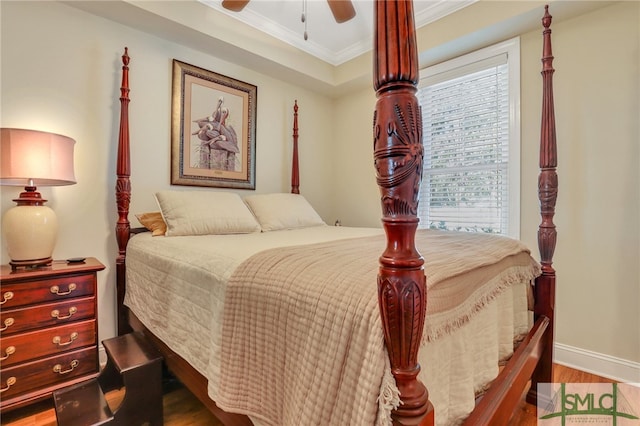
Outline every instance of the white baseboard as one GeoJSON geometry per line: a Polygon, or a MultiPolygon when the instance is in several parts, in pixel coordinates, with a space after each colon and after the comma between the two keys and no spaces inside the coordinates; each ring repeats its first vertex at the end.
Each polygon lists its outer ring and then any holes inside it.
{"type": "Polygon", "coordinates": [[[554,362],[558,364],[566,366],[600,376],[621,382],[630,383],[640,383],[640,363],[627,360],[558,343],[554,343],[554,362]]]}
{"type": "Polygon", "coordinates": [[[106,364],[107,360],[107,356],[106,351],[103,345],[99,343],[98,350],[99,359],[99,363],[101,370],[106,364]]]}

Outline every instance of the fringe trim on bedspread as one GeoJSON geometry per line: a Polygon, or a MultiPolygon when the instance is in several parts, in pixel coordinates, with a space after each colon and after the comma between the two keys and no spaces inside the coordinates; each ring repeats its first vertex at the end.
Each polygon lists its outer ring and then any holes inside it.
{"type": "Polygon", "coordinates": [[[400,393],[397,387],[394,376],[391,372],[390,363],[388,356],[386,356],[385,369],[380,389],[380,393],[377,400],[378,402],[379,412],[376,423],[376,426],[385,426],[392,424],[391,412],[400,405],[400,393]]]}
{"type": "Polygon", "coordinates": [[[434,316],[443,316],[436,314],[430,316],[428,307],[422,342],[423,345],[430,341],[433,341],[445,335],[450,334],[467,323],[488,304],[494,300],[508,288],[517,283],[526,282],[539,274],[540,268],[536,265],[530,265],[526,266],[514,266],[496,276],[477,290],[476,293],[485,293],[475,297],[468,298],[452,310],[456,313],[446,312],[446,321],[438,321],[434,316]]]}

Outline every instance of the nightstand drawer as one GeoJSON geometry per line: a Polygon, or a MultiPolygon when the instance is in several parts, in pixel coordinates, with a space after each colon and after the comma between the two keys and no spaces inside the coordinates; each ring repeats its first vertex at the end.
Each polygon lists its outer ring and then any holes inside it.
{"type": "Polygon", "coordinates": [[[9,368],[3,368],[0,372],[0,398],[3,403],[13,397],[37,389],[41,389],[71,380],[76,377],[88,375],[99,372],[96,346],[25,364],[9,368]]]}
{"type": "Polygon", "coordinates": [[[4,369],[17,363],[53,355],[87,346],[96,346],[97,340],[95,320],[89,320],[70,324],[63,326],[36,331],[3,338],[0,343],[0,358],[5,358],[0,361],[0,367],[4,369]]]}
{"type": "Polygon", "coordinates": [[[25,281],[8,284],[3,283],[0,293],[0,301],[2,310],[14,307],[38,303],[61,300],[83,296],[93,296],[94,292],[95,274],[82,274],[78,275],[71,275],[46,279],[25,281]]]}
{"type": "Polygon", "coordinates": [[[0,359],[0,388],[0,409],[1,413],[49,398],[54,390],[97,376],[98,370],[97,272],[105,268],[96,258],[88,257],[84,262],[72,263],[54,260],[51,265],[33,268],[12,268],[8,265],[0,265],[0,359]]]}
{"type": "Polygon", "coordinates": [[[0,332],[3,337],[19,332],[45,327],[65,324],[79,320],[95,317],[95,297],[89,297],[87,298],[75,299],[67,300],[63,302],[43,304],[26,307],[0,311],[0,328],[4,329],[0,332]]]}

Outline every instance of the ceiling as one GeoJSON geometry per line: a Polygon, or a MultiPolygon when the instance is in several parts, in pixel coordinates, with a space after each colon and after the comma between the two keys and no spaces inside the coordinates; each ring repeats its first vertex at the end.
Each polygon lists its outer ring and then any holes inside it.
{"type": "MultiPolygon", "coordinates": [[[[249,25],[322,60],[333,65],[339,65],[372,49],[373,21],[373,0],[352,0],[357,17],[339,24],[334,20],[326,0],[253,0],[240,12],[228,11],[221,6],[221,0],[198,0],[202,3],[239,21],[249,25]],[[306,28],[301,19],[304,6],[306,9],[306,28]],[[305,27],[308,36],[307,40],[304,39],[305,27]]],[[[441,18],[473,3],[478,0],[414,0],[414,14],[417,28],[441,18]]]]}
{"type": "MultiPolygon", "coordinates": [[[[333,97],[339,97],[348,92],[371,86],[372,66],[373,0],[352,0],[357,16],[346,23],[336,24],[325,0],[307,0],[308,28],[308,40],[303,40],[304,26],[300,21],[303,0],[252,0],[241,13],[222,11],[221,0],[58,0],[70,6],[102,17],[248,69],[260,70],[260,73],[333,97]],[[256,22],[240,22],[253,18],[256,22]]],[[[414,0],[414,14],[417,28],[418,43],[422,42],[419,58],[420,66],[428,66],[497,42],[540,28],[540,12],[545,0],[520,1],[509,3],[510,8],[504,7],[504,2],[467,0],[414,0]],[[426,24],[438,25],[437,20],[464,8],[462,15],[469,19],[462,26],[440,27],[426,38],[426,24]],[[487,10],[477,22],[473,22],[474,7],[483,8],[487,10]]],[[[609,1],[570,1],[553,1],[554,23],[608,5],[609,1]]]]}

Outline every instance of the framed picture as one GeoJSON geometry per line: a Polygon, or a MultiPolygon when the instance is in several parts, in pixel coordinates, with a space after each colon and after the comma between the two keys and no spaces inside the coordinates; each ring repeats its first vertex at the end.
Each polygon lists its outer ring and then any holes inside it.
{"type": "Polygon", "coordinates": [[[256,109],[257,87],[174,59],[173,63],[171,185],[205,186],[244,189],[255,189],[256,109]]]}

